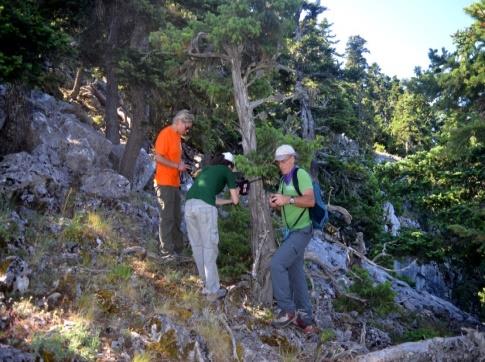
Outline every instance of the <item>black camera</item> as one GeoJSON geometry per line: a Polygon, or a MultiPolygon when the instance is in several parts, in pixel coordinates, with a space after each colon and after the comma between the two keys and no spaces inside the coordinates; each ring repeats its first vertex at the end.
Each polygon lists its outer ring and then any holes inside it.
{"type": "Polygon", "coordinates": [[[238,173],[236,179],[236,184],[238,188],[239,186],[239,195],[247,195],[249,191],[249,187],[251,184],[251,182],[242,175],[243,174],[238,173]]]}

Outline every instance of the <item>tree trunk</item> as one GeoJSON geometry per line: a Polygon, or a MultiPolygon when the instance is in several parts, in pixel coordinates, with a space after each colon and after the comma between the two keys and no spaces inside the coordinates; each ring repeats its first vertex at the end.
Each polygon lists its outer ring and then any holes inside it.
{"type": "Polygon", "coordinates": [[[422,341],[404,343],[360,356],[356,356],[353,360],[359,362],[379,361],[383,362],[400,361],[481,361],[485,360],[485,334],[471,329],[465,329],[466,335],[443,338],[439,337],[422,341]]]}
{"type": "MultiPolygon", "coordinates": [[[[300,115],[302,123],[302,138],[311,140],[315,138],[315,124],[314,119],[312,115],[310,106],[309,101],[309,95],[307,90],[303,84],[303,79],[304,77],[301,68],[302,65],[300,61],[296,61],[296,83],[295,88],[296,94],[300,104],[300,115]]],[[[302,31],[300,18],[303,7],[302,5],[298,10],[295,15],[295,19],[297,26],[295,30],[295,42],[297,43],[302,41],[302,31]]]]}
{"type": "MultiPolygon", "coordinates": [[[[301,84],[301,80],[297,80],[296,88],[298,92],[298,97],[300,105],[300,115],[302,122],[302,138],[311,140],[315,139],[315,124],[311,109],[309,102],[309,96],[307,91],[305,87],[301,84]]],[[[298,76],[302,77],[301,72],[297,71],[297,78],[298,76]]]]}
{"type": "Polygon", "coordinates": [[[117,112],[118,102],[119,98],[118,93],[118,79],[116,73],[116,60],[115,51],[118,46],[120,29],[119,18],[122,15],[119,15],[116,8],[117,2],[115,1],[111,9],[112,13],[111,22],[109,27],[108,46],[106,62],[106,68],[107,88],[105,114],[106,138],[114,144],[120,144],[120,126],[118,121],[117,112]]]}
{"type": "Polygon", "coordinates": [[[120,126],[118,120],[117,112],[118,102],[119,97],[118,94],[118,83],[115,66],[112,63],[107,66],[107,90],[106,99],[105,116],[106,134],[106,138],[114,144],[120,144],[120,126]]]}
{"type": "MultiPolygon", "coordinates": [[[[253,261],[253,286],[252,290],[254,303],[262,305],[271,305],[272,301],[272,290],[270,272],[270,260],[276,248],[270,213],[268,200],[264,191],[262,180],[253,182],[249,192],[249,204],[251,216],[251,242],[253,261]]],[[[243,80],[241,68],[242,50],[242,46],[238,47],[234,46],[225,49],[230,58],[232,78],[234,90],[235,104],[238,115],[242,138],[242,142],[243,150],[245,155],[257,150],[257,145],[255,127],[253,112],[249,105],[250,103],[246,85],[243,80]]]]}
{"type": "Polygon", "coordinates": [[[33,147],[32,140],[32,133],[30,125],[33,111],[31,103],[28,101],[29,93],[26,86],[18,82],[7,87],[7,92],[5,98],[4,114],[0,131],[0,157],[7,154],[24,151],[31,152],[33,147]]]}
{"type": "Polygon", "coordinates": [[[82,63],[81,66],[79,66],[77,70],[76,75],[74,82],[73,88],[70,93],[69,97],[72,99],[77,99],[78,96],[80,91],[84,70],[82,63]]]}
{"type": "Polygon", "coordinates": [[[132,183],[133,179],[137,159],[144,139],[144,128],[143,126],[145,118],[145,107],[146,103],[142,86],[136,84],[131,92],[131,96],[133,107],[132,127],[131,127],[129,136],[121,162],[119,166],[120,172],[125,177],[132,183]]]}
{"type": "MultiPolygon", "coordinates": [[[[131,102],[133,110],[130,132],[120,166],[120,173],[128,179],[133,185],[133,178],[137,160],[145,137],[145,126],[148,116],[145,111],[146,107],[145,91],[143,85],[139,83],[134,83],[130,88],[131,102]]],[[[135,49],[138,51],[146,50],[148,35],[144,22],[140,19],[138,19],[131,35],[130,44],[130,48],[135,49]]],[[[115,114],[117,116],[116,107],[115,114]]]]}

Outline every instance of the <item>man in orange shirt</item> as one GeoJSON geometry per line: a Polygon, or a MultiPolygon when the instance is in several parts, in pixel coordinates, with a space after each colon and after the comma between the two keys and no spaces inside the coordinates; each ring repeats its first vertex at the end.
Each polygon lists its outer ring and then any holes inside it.
{"type": "Polygon", "coordinates": [[[160,212],[159,235],[162,255],[175,255],[180,253],[183,248],[183,242],[182,233],[180,229],[181,216],[180,177],[180,172],[186,171],[187,166],[182,160],[182,153],[181,136],[185,135],[193,125],[194,117],[188,110],[182,110],[177,113],[173,119],[172,124],[162,129],[157,137],[155,145],[155,159],[156,163],[155,184],[158,202],[160,206],[160,212]]]}

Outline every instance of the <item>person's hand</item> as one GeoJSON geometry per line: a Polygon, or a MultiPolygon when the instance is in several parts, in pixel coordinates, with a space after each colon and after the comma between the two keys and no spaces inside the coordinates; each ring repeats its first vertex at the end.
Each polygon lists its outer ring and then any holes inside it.
{"type": "Polygon", "coordinates": [[[271,195],[270,196],[270,206],[273,207],[280,207],[286,204],[288,204],[289,200],[289,196],[288,196],[281,194],[273,194],[271,195]]]}
{"type": "Polygon", "coordinates": [[[271,208],[276,208],[277,206],[274,202],[275,198],[274,200],[274,194],[270,194],[269,197],[269,204],[271,208]]]}
{"type": "Polygon", "coordinates": [[[178,168],[177,169],[182,172],[186,171],[188,169],[188,165],[187,165],[182,161],[178,164],[178,168]]]}

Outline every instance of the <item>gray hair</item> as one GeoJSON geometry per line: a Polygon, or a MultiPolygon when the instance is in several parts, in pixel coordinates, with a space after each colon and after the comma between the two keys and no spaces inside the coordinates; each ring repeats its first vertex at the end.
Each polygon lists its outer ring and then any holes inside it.
{"type": "Polygon", "coordinates": [[[176,115],[174,116],[172,124],[173,123],[174,123],[178,120],[180,120],[185,123],[193,123],[194,121],[194,115],[189,112],[188,110],[184,109],[179,111],[178,111],[176,115]]]}

